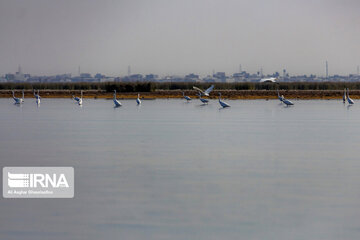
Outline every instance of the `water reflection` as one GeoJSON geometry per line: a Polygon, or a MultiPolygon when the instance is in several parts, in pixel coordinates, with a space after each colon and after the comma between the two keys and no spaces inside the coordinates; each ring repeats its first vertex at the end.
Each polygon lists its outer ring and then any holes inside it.
{"type": "Polygon", "coordinates": [[[360,203],[357,198],[360,194],[359,156],[360,130],[359,126],[360,112],[353,108],[348,112],[339,101],[297,101],[295,107],[286,109],[279,106],[278,100],[228,101],[231,106],[224,113],[217,102],[211,101],[206,108],[196,102],[184,105],[182,100],[166,100],[146,101],[140,112],[133,100],[123,100],[121,111],[114,111],[112,101],[88,99],[80,112],[71,99],[45,99],[37,112],[33,103],[14,108],[8,99],[0,99],[1,114],[0,119],[0,158],[3,166],[75,166],[75,199],[35,199],[24,200],[0,199],[0,239],[34,240],[43,239],[58,240],[75,239],[238,239],[307,239],[358,239],[360,235],[360,203]]]}

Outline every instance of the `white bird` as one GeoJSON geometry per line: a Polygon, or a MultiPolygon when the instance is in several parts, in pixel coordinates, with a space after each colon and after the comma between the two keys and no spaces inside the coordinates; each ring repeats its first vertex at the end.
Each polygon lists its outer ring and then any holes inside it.
{"type": "Polygon", "coordinates": [[[184,92],[182,92],[184,99],[188,100],[186,101],[191,101],[192,100],[189,96],[185,96],[184,92]]]}
{"type": "Polygon", "coordinates": [[[15,104],[22,104],[24,101],[24,90],[22,90],[22,98],[19,98],[15,97],[14,92],[13,90],[12,92],[13,98],[15,102],[15,104]]]}
{"type": "Polygon", "coordinates": [[[136,100],[137,104],[140,105],[141,104],[140,95],[139,93],[138,96],[136,100]]]}
{"type": "Polygon", "coordinates": [[[207,99],[205,99],[201,97],[202,95],[200,91],[198,95],[199,96],[199,100],[204,104],[206,104],[210,101],[207,99]]]}
{"type": "Polygon", "coordinates": [[[346,97],[347,99],[346,94],[346,89],[344,89],[343,102],[344,104],[346,101],[346,97]]]}
{"type": "Polygon", "coordinates": [[[272,77],[270,78],[264,78],[260,80],[260,83],[268,83],[268,82],[272,83],[276,83],[277,78],[272,77]]]}
{"type": "Polygon", "coordinates": [[[114,90],[113,103],[114,101],[115,107],[119,107],[123,105],[116,99],[116,90],[114,90]]]}
{"type": "Polygon", "coordinates": [[[282,103],[283,101],[283,96],[280,96],[279,91],[278,89],[277,91],[278,98],[282,103]]]}
{"type": "Polygon", "coordinates": [[[78,105],[82,105],[83,101],[82,102],[83,94],[83,90],[81,90],[81,96],[78,101],[78,105]]]}
{"type": "Polygon", "coordinates": [[[349,96],[349,90],[347,87],[347,99],[349,104],[354,104],[354,102],[349,96]]]}
{"type": "Polygon", "coordinates": [[[225,102],[221,100],[221,93],[219,93],[219,103],[223,108],[230,107],[230,105],[225,102]]]}
{"type": "Polygon", "coordinates": [[[193,85],[193,89],[194,89],[202,93],[203,95],[208,96],[209,96],[210,92],[214,89],[214,85],[210,85],[212,86],[210,87],[204,91],[203,90],[198,88],[194,86],[193,85]]]}
{"type": "Polygon", "coordinates": [[[283,99],[283,104],[284,102],[287,106],[291,105],[294,105],[294,103],[293,103],[289,100],[284,98],[283,95],[281,96],[283,99]]]}
{"type": "Polygon", "coordinates": [[[38,90],[36,95],[35,90],[34,88],[33,93],[36,99],[36,103],[39,104],[40,104],[40,102],[41,98],[39,94],[39,90],[38,90]]]}

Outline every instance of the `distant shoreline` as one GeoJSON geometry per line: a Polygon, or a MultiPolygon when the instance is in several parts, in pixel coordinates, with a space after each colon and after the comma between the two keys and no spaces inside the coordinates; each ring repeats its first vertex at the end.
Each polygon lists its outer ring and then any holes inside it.
{"type": "MultiPolygon", "coordinates": [[[[210,99],[218,99],[218,93],[221,92],[222,98],[229,99],[277,99],[277,90],[215,90],[210,95],[210,99]]],[[[280,90],[280,94],[289,99],[322,99],[326,100],[337,99],[342,99],[343,91],[339,90],[280,90]]],[[[155,90],[151,92],[139,92],[142,99],[178,99],[183,98],[181,90],[155,90]]],[[[40,90],[40,96],[43,98],[72,98],[72,96],[80,96],[80,90],[40,90]]],[[[113,99],[113,93],[102,90],[84,90],[83,97],[90,99],[113,99]]],[[[138,92],[117,92],[117,99],[136,99],[138,92]]],[[[12,94],[11,90],[0,90],[0,98],[12,98],[12,94]]],[[[360,99],[360,90],[354,90],[349,92],[352,99],[360,99]]],[[[199,98],[196,95],[197,91],[193,90],[184,90],[185,94],[186,95],[192,98],[199,98]]],[[[25,90],[25,98],[33,98],[34,96],[32,90],[25,90]]],[[[21,90],[15,90],[15,95],[19,97],[21,94],[21,90]]]]}

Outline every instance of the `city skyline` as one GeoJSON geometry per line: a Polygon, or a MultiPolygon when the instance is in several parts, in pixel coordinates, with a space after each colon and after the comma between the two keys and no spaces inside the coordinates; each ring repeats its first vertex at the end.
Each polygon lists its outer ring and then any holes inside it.
{"type": "Polygon", "coordinates": [[[77,74],[79,64],[83,72],[94,74],[98,72],[112,76],[126,76],[130,65],[132,73],[168,75],[183,75],[194,73],[204,76],[211,75],[213,71],[232,73],[238,72],[239,63],[246,72],[254,73],[263,69],[264,74],[281,73],[284,68],[292,75],[311,75],[325,76],[325,61],[329,63],[329,75],[345,75],[357,73],[357,67],[360,63],[360,34],[358,30],[360,25],[359,2],[351,0],[341,1],[330,0],[302,1],[297,0],[290,2],[284,0],[228,1],[211,0],[183,1],[163,1],[159,0],[147,1],[86,1],[2,0],[0,4],[0,29],[2,36],[0,43],[0,73],[5,74],[15,71],[20,63],[25,72],[35,75],[53,75],[65,73],[77,74]]]}
{"type": "MultiPolygon", "coordinates": [[[[138,72],[131,72],[131,65],[127,66],[127,74],[119,75],[112,75],[104,74],[104,75],[113,77],[124,76],[128,76],[136,74],[146,75],[150,75],[154,74],[162,77],[171,76],[185,76],[189,74],[196,74],[202,77],[211,76],[215,73],[220,72],[224,72],[227,76],[231,76],[234,74],[245,72],[251,74],[264,76],[268,76],[273,75],[277,72],[281,77],[285,73],[289,75],[298,76],[309,75],[314,75],[318,77],[325,77],[339,75],[339,76],[358,75],[360,74],[360,66],[356,66],[355,71],[350,73],[344,74],[342,75],[337,73],[329,74],[329,68],[328,61],[326,61],[324,69],[325,69],[323,74],[316,74],[312,73],[308,74],[292,74],[288,72],[286,68],[278,71],[270,72],[264,72],[262,67],[254,72],[250,72],[243,68],[241,64],[238,65],[238,71],[229,72],[219,71],[212,70],[212,72],[205,75],[200,74],[196,72],[187,73],[181,74],[167,74],[151,72],[146,73],[138,72]]],[[[57,73],[49,74],[44,74],[43,76],[53,76],[57,75],[70,74],[73,76],[79,76],[84,73],[93,75],[100,74],[104,73],[100,71],[95,71],[91,72],[81,71],[81,67],[78,65],[76,73],[72,72],[57,73]]],[[[43,75],[35,74],[21,70],[22,66],[18,64],[17,70],[12,72],[11,70],[6,73],[0,73],[0,76],[17,73],[28,74],[34,76],[41,76],[43,75]]]]}

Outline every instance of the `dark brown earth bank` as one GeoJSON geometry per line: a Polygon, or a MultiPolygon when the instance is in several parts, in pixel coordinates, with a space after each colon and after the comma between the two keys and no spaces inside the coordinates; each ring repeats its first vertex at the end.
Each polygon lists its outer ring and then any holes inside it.
{"type": "MultiPolygon", "coordinates": [[[[277,90],[215,90],[211,93],[209,98],[217,98],[219,93],[221,92],[223,98],[232,99],[277,99],[277,90]]],[[[280,90],[280,95],[284,95],[287,99],[342,99],[343,94],[343,90],[280,90]]],[[[149,92],[118,92],[116,97],[121,99],[132,98],[136,98],[138,93],[140,93],[142,99],[147,98],[151,99],[162,98],[182,98],[182,90],[156,90],[149,92]]],[[[69,98],[80,95],[80,90],[48,90],[40,90],[40,96],[43,98],[69,98]]],[[[83,98],[112,98],[114,93],[103,90],[83,90],[83,98]]],[[[11,90],[0,90],[0,98],[11,98],[12,94],[11,90]]],[[[360,99],[360,90],[350,90],[350,96],[354,99],[360,99]]],[[[197,91],[193,90],[184,90],[185,95],[187,95],[193,98],[197,98],[197,91]]],[[[34,97],[32,90],[24,90],[25,98],[29,98],[34,97]]],[[[21,90],[15,90],[15,97],[21,97],[21,90]]]]}

